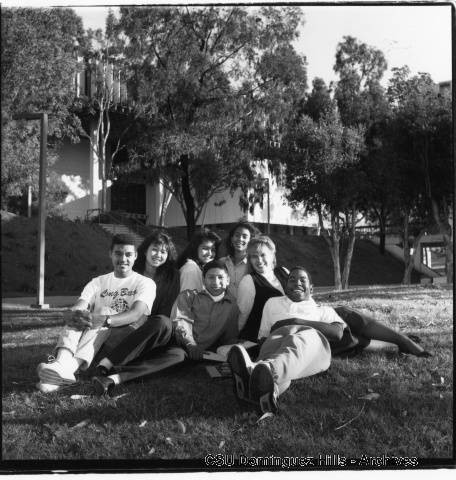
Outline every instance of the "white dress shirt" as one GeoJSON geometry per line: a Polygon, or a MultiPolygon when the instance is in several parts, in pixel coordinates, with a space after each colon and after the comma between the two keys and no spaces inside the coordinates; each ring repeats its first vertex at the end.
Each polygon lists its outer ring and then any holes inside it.
{"type": "Polygon", "coordinates": [[[299,302],[294,302],[286,296],[269,298],[264,307],[258,338],[267,337],[270,333],[272,327],[276,322],[294,317],[305,320],[322,322],[327,323],[340,323],[345,326],[345,322],[341,319],[332,307],[317,305],[315,301],[311,298],[307,300],[299,302]]]}

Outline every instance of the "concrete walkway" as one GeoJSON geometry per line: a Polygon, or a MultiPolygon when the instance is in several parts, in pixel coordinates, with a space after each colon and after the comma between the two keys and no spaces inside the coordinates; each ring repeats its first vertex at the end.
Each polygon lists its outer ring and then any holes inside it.
{"type": "MultiPolygon", "coordinates": [[[[38,309],[31,307],[37,303],[36,295],[32,297],[24,297],[6,298],[2,298],[2,311],[13,310],[21,310],[28,309],[36,311],[38,309]]],[[[77,295],[73,296],[45,296],[44,303],[49,305],[50,308],[60,308],[72,306],[76,302],[79,297],[77,295]]]]}

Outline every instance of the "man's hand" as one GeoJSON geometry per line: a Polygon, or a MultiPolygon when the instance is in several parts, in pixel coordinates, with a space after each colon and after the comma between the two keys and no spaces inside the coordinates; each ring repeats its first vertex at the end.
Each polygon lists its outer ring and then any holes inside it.
{"type": "Polygon", "coordinates": [[[92,328],[91,325],[90,312],[86,310],[68,310],[63,313],[63,317],[66,325],[71,328],[78,330],[84,330],[87,328],[92,328]]]}
{"type": "Polygon", "coordinates": [[[104,325],[107,315],[90,313],[89,311],[83,310],[77,310],[73,311],[69,310],[64,312],[64,318],[66,325],[73,329],[80,330],[99,328],[104,325]]]}
{"type": "Polygon", "coordinates": [[[187,345],[186,349],[190,359],[195,361],[202,360],[204,351],[200,347],[195,344],[189,344],[191,345],[187,345]]]}

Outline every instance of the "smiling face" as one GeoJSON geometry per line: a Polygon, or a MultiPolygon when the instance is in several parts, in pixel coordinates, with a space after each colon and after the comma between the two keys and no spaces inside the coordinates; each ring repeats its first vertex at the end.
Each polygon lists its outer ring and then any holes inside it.
{"type": "Polygon", "coordinates": [[[205,240],[198,246],[197,253],[198,257],[198,261],[203,265],[210,261],[215,259],[216,251],[215,242],[210,240],[205,240]]]}
{"type": "Polygon", "coordinates": [[[267,245],[263,244],[259,244],[254,247],[249,253],[249,257],[250,263],[255,272],[263,275],[268,272],[273,271],[275,264],[275,256],[273,251],[269,249],[267,245]]]}
{"type": "Polygon", "coordinates": [[[116,244],[112,247],[110,255],[111,259],[114,269],[114,273],[116,277],[123,278],[129,276],[132,272],[132,268],[135,261],[137,257],[136,249],[134,245],[122,244],[116,244]]]}
{"type": "Polygon", "coordinates": [[[306,271],[301,269],[292,270],[288,278],[287,283],[285,290],[285,294],[294,302],[298,302],[310,299],[312,293],[313,287],[310,282],[310,280],[306,271]]]}
{"type": "Polygon", "coordinates": [[[231,238],[231,242],[235,251],[241,253],[245,253],[249,242],[251,237],[250,231],[246,228],[242,227],[238,227],[234,232],[231,238]]]}
{"type": "Polygon", "coordinates": [[[225,292],[227,287],[229,283],[229,278],[227,272],[222,268],[209,268],[204,277],[204,284],[206,289],[211,295],[216,296],[220,295],[225,292]]]}
{"type": "Polygon", "coordinates": [[[146,252],[146,261],[147,265],[153,268],[157,268],[164,264],[168,257],[168,248],[163,244],[152,243],[148,248],[146,252]]]}

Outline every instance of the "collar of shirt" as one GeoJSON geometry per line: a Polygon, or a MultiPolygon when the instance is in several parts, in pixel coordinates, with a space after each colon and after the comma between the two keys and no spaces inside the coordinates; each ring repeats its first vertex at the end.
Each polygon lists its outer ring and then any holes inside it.
{"type": "Polygon", "coordinates": [[[209,297],[215,302],[226,301],[228,301],[233,304],[234,298],[227,289],[225,293],[220,295],[216,297],[209,293],[205,287],[203,285],[203,288],[199,293],[203,294],[209,297]]]}
{"type": "Polygon", "coordinates": [[[299,302],[295,302],[291,300],[288,296],[284,295],[286,296],[283,297],[288,304],[297,306],[301,306],[306,307],[306,306],[311,307],[309,306],[316,307],[317,305],[313,298],[311,298],[308,300],[304,300],[299,302]]]}

